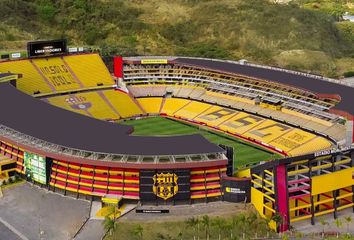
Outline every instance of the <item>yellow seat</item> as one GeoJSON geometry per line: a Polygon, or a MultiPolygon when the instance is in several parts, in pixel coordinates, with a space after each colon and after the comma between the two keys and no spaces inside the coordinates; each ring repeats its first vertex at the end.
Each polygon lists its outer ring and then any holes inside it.
{"type": "Polygon", "coordinates": [[[174,98],[167,98],[165,101],[164,105],[161,111],[161,113],[167,114],[168,115],[173,116],[175,112],[182,108],[183,106],[187,105],[190,101],[190,100],[174,98]]]}
{"type": "Polygon", "coordinates": [[[159,113],[160,111],[161,106],[162,102],[162,98],[150,97],[148,98],[138,98],[137,100],[142,108],[144,109],[146,113],[155,114],[159,113]]]}
{"type": "Polygon", "coordinates": [[[95,87],[99,84],[111,86],[115,84],[111,77],[110,73],[102,60],[98,54],[85,54],[81,55],[75,55],[62,57],[66,63],[75,74],[77,78],[81,81],[84,87],[95,87]]]}
{"type": "Polygon", "coordinates": [[[124,93],[119,91],[111,90],[106,90],[108,91],[103,91],[103,94],[116,110],[122,118],[132,117],[138,115],[143,114],[142,110],[141,110],[127,93],[124,93]]]}
{"type": "Polygon", "coordinates": [[[57,91],[76,90],[82,87],[81,83],[72,75],[69,68],[68,68],[60,57],[53,57],[51,58],[44,58],[36,59],[32,60],[33,64],[34,64],[47,82],[57,91]]]}
{"type": "Polygon", "coordinates": [[[104,120],[109,119],[118,119],[120,118],[118,114],[115,109],[111,106],[109,100],[108,102],[101,91],[96,91],[94,92],[90,92],[74,94],[52,97],[46,99],[51,104],[65,109],[71,111],[81,114],[104,120]]]}
{"type": "Polygon", "coordinates": [[[209,126],[213,126],[215,127],[217,126],[228,119],[229,119],[237,113],[239,113],[237,111],[230,109],[222,107],[216,106],[214,106],[210,108],[202,114],[195,118],[196,121],[203,122],[209,125],[209,126]]]}
{"type": "Polygon", "coordinates": [[[292,127],[279,123],[272,120],[265,120],[260,124],[245,133],[244,136],[260,141],[266,143],[268,143],[293,129],[292,127]]]}
{"type": "Polygon", "coordinates": [[[274,140],[270,142],[271,145],[279,148],[289,153],[292,150],[301,146],[304,148],[306,143],[315,138],[316,137],[314,134],[308,133],[302,130],[298,129],[293,129],[293,130],[274,140]]]}
{"type": "Polygon", "coordinates": [[[10,72],[20,74],[22,74],[22,78],[17,79],[17,88],[22,91],[28,94],[41,93],[47,93],[52,91],[51,87],[47,84],[43,78],[32,64],[30,60],[20,60],[17,61],[0,62],[0,72],[10,72]]]}
{"type": "Polygon", "coordinates": [[[207,109],[212,107],[212,105],[211,104],[203,103],[195,101],[193,101],[191,102],[183,107],[183,108],[179,110],[174,114],[177,116],[183,117],[189,119],[193,119],[200,114],[207,110],[207,109]]]}

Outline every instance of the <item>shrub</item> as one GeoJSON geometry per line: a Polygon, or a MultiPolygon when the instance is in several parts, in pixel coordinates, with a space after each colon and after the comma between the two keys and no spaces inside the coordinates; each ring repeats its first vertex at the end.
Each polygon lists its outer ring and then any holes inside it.
{"type": "Polygon", "coordinates": [[[14,178],[15,178],[15,182],[17,182],[21,180],[21,178],[17,175],[15,175],[14,178]]]}
{"type": "Polygon", "coordinates": [[[343,75],[345,78],[354,77],[354,71],[347,71],[349,72],[345,72],[343,75]]]}

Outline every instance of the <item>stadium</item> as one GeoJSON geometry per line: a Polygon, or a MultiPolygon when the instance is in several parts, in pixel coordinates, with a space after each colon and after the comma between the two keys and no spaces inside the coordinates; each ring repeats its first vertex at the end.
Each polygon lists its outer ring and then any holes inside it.
{"type": "Polygon", "coordinates": [[[349,208],[354,209],[354,183],[353,118],[354,110],[352,106],[354,94],[353,86],[345,85],[339,81],[303,73],[233,61],[180,57],[114,57],[114,69],[111,74],[98,53],[67,52],[66,41],[44,41],[28,43],[28,58],[8,59],[0,62],[0,100],[1,104],[0,131],[0,174],[8,176],[19,174],[29,181],[65,195],[110,201],[116,199],[121,202],[128,201],[162,204],[192,204],[199,201],[205,202],[218,200],[238,202],[250,201],[262,216],[270,219],[278,213],[283,219],[278,226],[272,221],[273,227],[281,231],[287,230],[292,223],[299,221],[309,221],[314,225],[318,216],[331,213],[336,219],[337,212],[349,208]]]}

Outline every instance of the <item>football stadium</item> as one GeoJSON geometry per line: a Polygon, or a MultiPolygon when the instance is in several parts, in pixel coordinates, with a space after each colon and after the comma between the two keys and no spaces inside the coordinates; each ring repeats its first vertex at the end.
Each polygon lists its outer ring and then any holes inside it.
{"type": "Polygon", "coordinates": [[[354,153],[353,142],[354,86],[346,85],[337,80],[276,68],[252,65],[246,62],[168,56],[130,57],[115,56],[113,60],[114,66],[111,73],[98,53],[85,53],[78,51],[69,51],[64,40],[28,42],[28,57],[0,60],[0,175],[7,177],[17,174],[29,181],[51,191],[75,197],[123,204],[127,202],[140,202],[144,204],[186,204],[214,201],[251,202],[262,217],[270,219],[278,213],[282,219],[281,224],[270,221],[274,229],[285,232],[293,222],[304,221],[315,224],[319,216],[331,213],[335,219],[338,212],[349,208],[354,211],[354,153]]]}

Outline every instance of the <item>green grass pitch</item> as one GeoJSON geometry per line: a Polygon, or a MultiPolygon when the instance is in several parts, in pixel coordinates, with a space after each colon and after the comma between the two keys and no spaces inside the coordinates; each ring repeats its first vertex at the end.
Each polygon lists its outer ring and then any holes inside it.
{"type": "Polygon", "coordinates": [[[248,164],[252,164],[280,157],[280,155],[264,150],[259,147],[249,143],[222,133],[216,132],[195,126],[186,124],[179,121],[161,117],[151,117],[142,119],[125,121],[123,124],[130,125],[134,127],[133,135],[152,136],[171,136],[175,135],[200,134],[210,141],[216,144],[222,144],[234,147],[234,162],[235,168],[240,168],[248,164]]]}

